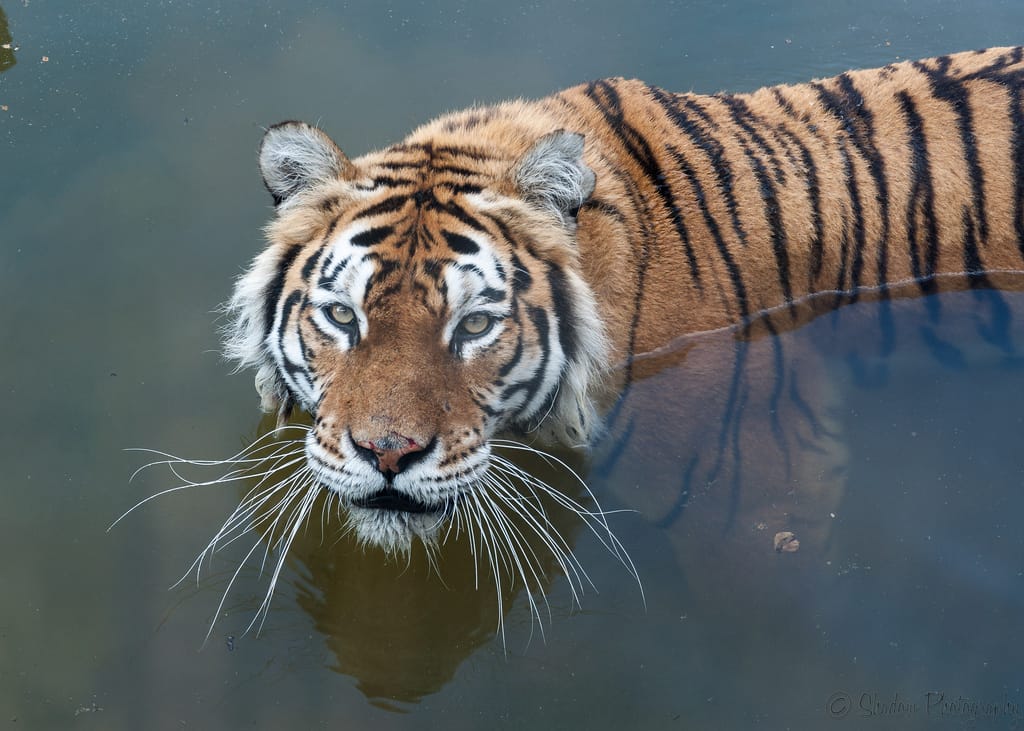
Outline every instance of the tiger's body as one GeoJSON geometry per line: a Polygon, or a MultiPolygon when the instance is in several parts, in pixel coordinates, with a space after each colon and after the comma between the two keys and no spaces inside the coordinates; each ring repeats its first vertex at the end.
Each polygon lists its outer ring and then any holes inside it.
{"type": "Polygon", "coordinates": [[[428,542],[446,518],[490,488],[491,441],[500,430],[534,430],[572,445],[587,444],[600,429],[602,413],[634,376],[638,356],[664,348],[681,335],[724,328],[778,332],[857,298],[926,294],[942,288],[998,287],[1024,264],[1024,55],[1014,48],[964,53],[745,94],[672,94],[636,81],[612,79],[579,86],[538,101],[519,101],[447,115],[420,128],[402,143],[351,161],[320,131],[296,122],[270,128],[261,149],[261,170],[278,207],[267,247],[236,287],[228,352],[242,364],[258,368],[257,384],[267,408],[303,407],[315,419],[306,441],[307,458],[317,481],[340,496],[361,539],[392,549],[405,549],[416,534],[428,542]]]}

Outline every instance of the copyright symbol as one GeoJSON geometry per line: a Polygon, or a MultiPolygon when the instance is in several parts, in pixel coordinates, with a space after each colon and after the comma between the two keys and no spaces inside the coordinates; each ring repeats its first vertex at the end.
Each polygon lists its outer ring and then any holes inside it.
{"type": "Polygon", "coordinates": [[[826,712],[830,717],[840,719],[846,717],[851,708],[852,700],[847,692],[839,691],[832,694],[826,702],[826,712]]]}

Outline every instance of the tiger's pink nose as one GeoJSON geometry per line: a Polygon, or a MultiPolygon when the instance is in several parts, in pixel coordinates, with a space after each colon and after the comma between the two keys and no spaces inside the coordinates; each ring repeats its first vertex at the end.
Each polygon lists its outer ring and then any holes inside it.
{"type": "Polygon", "coordinates": [[[410,463],[412,459],[403,459],[408,455],[419,452],[423,452],[425,445],[418,443],[415,439],[401,435],[396,432],[391,432],[384,436],[374,439],[355,441],[355,443],[363,452],[364,457],[371,458],[367,452],[372,453],[372,459],[382,473],[398,473],[410,463]]]}

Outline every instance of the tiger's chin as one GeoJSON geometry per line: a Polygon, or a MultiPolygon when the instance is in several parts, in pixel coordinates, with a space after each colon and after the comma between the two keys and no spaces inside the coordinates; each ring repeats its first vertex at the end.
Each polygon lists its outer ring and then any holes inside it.
{"type": "Polygon", "coordinates": [[[445,511],[443,506],[434,506],[420,512],[374,507],[362,507],[351,504],[348,508],[348,526],[360,544],[376,546],[390,554],[408,554],[412,547],[413,540],[418,537],[428,548],[436,544],[440,527],[444,521],[445,511]]]}

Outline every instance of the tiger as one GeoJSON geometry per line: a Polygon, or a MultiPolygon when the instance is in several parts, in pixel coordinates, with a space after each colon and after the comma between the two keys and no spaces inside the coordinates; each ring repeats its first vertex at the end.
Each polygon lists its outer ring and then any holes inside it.
{"type": "Polygon", "coordinates": [[[307,473],[346,508],[350,528],[360,541],[395,553],[435,541],[445,525],[505,483],[494,477],[501,434],[516,434],[584,450],[601,435],[609,413],[657,355],[694,333],[728,331],[743,339],[799,328],[821,314],[864,299],[889,300],[953,290],[1010,288],[1024,261],[1024,52],[1020,47],[965,52],[744,93],[672,93],[636,80],[612,78],[579,85],[535,101],[517,100],[446,114],[416,129],[403,141],[351,160],[319,127],[286,121],[265,130],[258,163],[275,208],[264,248],[237,281],[229,305],[225,353],[241,368],[253,368],[262,408],[286,420],[296,407],[311,419],[303,444],[307,473]]]}

